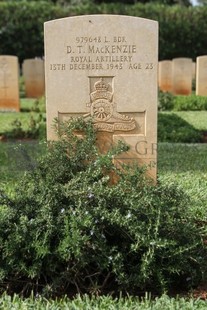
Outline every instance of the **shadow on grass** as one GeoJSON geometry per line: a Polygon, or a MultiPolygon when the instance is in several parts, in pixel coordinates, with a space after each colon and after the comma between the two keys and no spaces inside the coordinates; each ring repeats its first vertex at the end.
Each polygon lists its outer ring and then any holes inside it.
{"type": "Polygon", "coordinates": [[[18,142],[14,140],[9,142],[1,142],[0,145],[0,181],[5,181],[13,179],[18,179],[26,171],[30,171],[35,169],[37,162],[37,158],[42,155],[46,147],[46,142],[39,142],[36,140],[30,141],[26,141],[18,142]]]}
{"type": "Polygon", "coordinates": [[[207,144],[203,143],[197,144],[192,143],[188,144],[178,143],[158,143],[158,172],[164,173],[169,172],[175,173],[190,172],[194,173],[198,172],[207,175],[207,144]]]}
{"type": "Polygon", "coordinates": [[[202,132],[194,127],[186,121],[177,115],[173,113],[159,113],[158,118],[158,142],[164,142],[185,143],[198,143],[202,142],[202,132]]]}

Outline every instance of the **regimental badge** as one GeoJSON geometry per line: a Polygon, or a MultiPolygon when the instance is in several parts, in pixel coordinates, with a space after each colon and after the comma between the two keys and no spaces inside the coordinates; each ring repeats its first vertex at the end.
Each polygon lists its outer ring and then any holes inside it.
{"type": "Polygon", "coordinates": [[[91,116],[94,122],[94,125],[98,130],[103,131],[111,132],[118,131],[130,131],[136,128],[136,123],[134,118],[128,116],[120,113],[116,111],[116,105],[113,99],[113,93],[109,91],[109,84],[105,83],[104,78],[102,77],[98,81],[94,83],[94,89],[96,90],[90,93],[90,102],[86,106],[90,108],[90,112],[84,115],[84,117],[91,116]]]}

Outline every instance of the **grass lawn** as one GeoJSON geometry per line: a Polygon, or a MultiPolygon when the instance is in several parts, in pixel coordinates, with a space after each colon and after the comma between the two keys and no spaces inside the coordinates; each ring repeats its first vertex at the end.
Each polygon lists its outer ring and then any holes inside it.
{"type": "Polygon", "coordinates": [[[4,113],[0,113],[0,134],[2,134],[11,130],[13,127],[12,123],[16,120],[20,120],[23,126],[22,126],[25,130],[28,126],[30,117],[31,117],[31,115],[35,116],[36,114],[37,113],[29,112],[24,112],[26,113],[18,112],[6,112],[4,113]]]}
{"type": "Polygon", "coordinates": [[[11,299],[11,297],[7,295],[3,295],[0,299],[0,309],[4,310],[17,309],[19,310],[28,309],[28,310],[33,309],[46,310],[44,309],[57,310],[61,309],[64,310],[131,310],[203,310],[207,309],[207,302],[203,300],[199,300],[179,298],[171,298],[165,295],[162,296],[153,300],[146,294],[145,298],[140,299],[131,297],[124,298],[122,297],[113,299],[112,297],[108,296],[94,297],[90,298],[87,296],[82,297],[78,296],[73,300],[69,300],[68,298],[64,298],[60,300],[48,300],[42,297],[36,298],[28,298],[24,300],[15,295],[11,299]]]}
{"type": "Polygon", "coordinates": [[[195,215],[196,213],[198,218],[202,218],[203,220],[207,220],[207,144],[194,144],[160,143],[158,146],[158,173],[160,180],[168,182],[175,183],[175,182],[187,192],[193,201],[192,208],[195,215]]]}
{"type": "Polygon", "coordinates": [[[42,106],[42,99],[38,100],[34,99],[21,99],[20,104],[20,112],[1,112],[0,115],[0,135],[11,130],[14,126],[12,124],[15,120],[19,120],[22,124],[22,128],[25,130],[27,129],[30,123],[31,116],[35,119],[37,119],[39,115],[40,114],[36,111],[38,110],[45,115],[44,110],[42,106]]]}
{"type": "Polygon", "coordinates": [[[188,122],[190,124],[197,129],[202,130],[207,130],[207,111],[174,111],[170,112],[160,112],[166,114],[171,114],[173,113],[177,115],[181,118],[188,122]]]}

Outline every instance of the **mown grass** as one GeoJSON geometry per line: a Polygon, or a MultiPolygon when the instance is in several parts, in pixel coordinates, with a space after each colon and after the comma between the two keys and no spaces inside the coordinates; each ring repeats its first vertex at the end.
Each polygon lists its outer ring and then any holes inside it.
{"type": "Polygon", "coordinates": [[[24,111],[28,111],[32,110],[35,104],[36,100],[35,98],[21,98],[20,103],[20,110],[24,112],[24,111]]]}
{"type": "Polygon", "coordinates": [[[175,111],[169,112],[161,112],[159,113],[168,114],[175,114],[187,122],[195,128],[199,130],[207,130],[207,111],[175,111]]]}
{"type": "Polygon", "coordinates": [[[192,202],[191,208],[194,215],[199,219],[207,221],[207,144],[188,144],[166,143],[158,143],[158,170],[159,180],[172,183],[176,183],[186,191],[191,198],[192,202]]]}
{"type": "Polygon", "coordinates": [[[16,119],[20,120],[24,129],[26,130],[28,126],[31,115],[36,115],[36,113],[28,112],[23,113],[19,112],[6,112],[4,113],[0,113],[0,134],[3,134],[11,130],[12,130],[13,126],[12,124],[16,119]]]}
{"type": "Polygon", "coordinates": [[[39,113],[43,113],[44,117],[45,116],[45,112],[44,103],[42,98],[38,100],[36,99],[32,99],[22,98],[20,102],[20,112],[1,112],[0,115],[0,135],[2,135],[12,130],[14,126],[13,123],[15,120],[19,120],[22,124],[22,129],[27,130],[29,126],[30,122],[30,118],[33,117],[34,119],[38,119],[39,115],[39,113]]]}
{"type": "Polygon", "coordinates": [[[122,298],[124,297],[114,298],[110,296],[90,297],[86,295],[81,297],[79,296],[72,300],[65,298],[53,300],[48,300],[44,298],[40,297],[31,297],[26,299],[22,299],[16,295],[12,297],[7,295],[3,295],[0,299],[0,309],[9,310],[11,309],[16,310],[26,309],[28,310],[32,309],[45,310],[45,309],[56,310],[62,309],[63,310],[116,310],[161,310],[203,310],[207,308],[207,301],[197,299],[197,300],[190,298],[188,299],[176,297],[177,298],[171,298],[166,295],[161,296],[154,299],[150,298],[150,296],[146,294],[144,298],[132,297],[122,298]]]}

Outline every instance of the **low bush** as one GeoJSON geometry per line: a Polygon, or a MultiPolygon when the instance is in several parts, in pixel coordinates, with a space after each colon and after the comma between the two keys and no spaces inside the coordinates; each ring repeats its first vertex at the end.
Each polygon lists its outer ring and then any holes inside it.
{"type": "Polygon", "coordinates": [[[178,111],[200,111],[207,110],[207,97],[205,96],[201,96],[195,95],[193,94],[188,96],[178,95],[173,95],[172,93],[159,91],[158,96],[158,109],[161,111],[173,111],[171,110],[178,111]]]}
{"type": "Polygon", "coordinates": [[[158,107],[159,111],[168,111],[173,110],[174,106],[174,101],[175,97],[172,93],[168,92],[164,92],[160,90],[159,89],[158,96],[158,107]]]}
{"type": "Polygon", "coordinates": [[[174,99],[174,105],[173,109],[176,111],[198,111],[207,110],[207,97],[205,96],[189,95],[191,96],[175,96],[174,99]]]}
{"type": "Polygon", "coordinates": [[[125,166],[118,170],[113,161],[113,157],[129,148],[120,143],[105,154],[100,154],[96,146],[96,135],[91,122],[86,123],[81,119],[58,127],[61,134],[59,141],[49,143],[46,155],[39,162],[34,170],[26,174],[18,184],[11,199],[1,191],[0,198],[0,283],[1,291],[21,293],[26,296],[33,290],[34,294],[40,293],[46,296],[81,293],[109,293],[120,291],[137,294],[145,290],[157,292],[183,286],[187,288],[206,278],[206,264],[207,246],[205,242],[206,236],[206,224],[202,222],[198,225],[189,211],[190,201],[188,196],[177,186],[170,183],[153,185],[145,176],[145,169],[125,166]],[[83,139],[73,134],[82,131],[83,139]],[[114,175],[117,181],[112,185],[114,175]]]}

